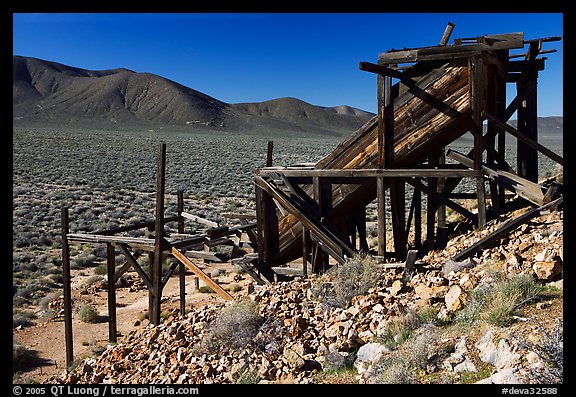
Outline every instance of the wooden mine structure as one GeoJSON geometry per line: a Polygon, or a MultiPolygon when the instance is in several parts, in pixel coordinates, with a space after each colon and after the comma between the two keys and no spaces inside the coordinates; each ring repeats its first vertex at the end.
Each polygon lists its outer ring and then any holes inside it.
{"type": "Polygon", "coordinates": [[[271,268],[301,258],[306,272],[309,262],[313,273],[326,271],[331,257],[336,263],[342,263],[355,252],[367,250],[366,225],[366,206],[376,200],[377,214],[378,256],[382,261],[391,258],[403,261],[410,249],[422,251],[435,247],[445,227],[445,207],[450,208],[481,227],[492,217],[496,217],[505,210],[505,190],[510,191],[537,206],[545,205],[558,195],[558,187],[548,188],[538,184],[538,152],[563,165],[563,158],[538,143],[537,118],[537,73],[544,69],[545,58],[539,56],[556,50],[542,50],[542,43],[562,39],[553,37],[525,40],[522,32],[456,39],[452,45],[447,44],[455,24],[449,23],[439,45],[390,51],[380,54],[377,63],[360,62],[359,69],[377,74],[378,114],[315,164],[307,166],[267,167],[258,169],[255,176],[258,244],[258,257],[253,263],[266,278],[273,280],[271,268]],[[473,149],[468,153],[446,150],[446,146],[468,132],[473,134],[473,149]],[[385,195],[389,194],[394,252],[386,252],[385,195]],[[516,172],[505,158],[506,133],[517,139],[516,172]],[[475,181],[475,192],[456,194],[455,189],[465,177],[475,181]],[[422,241],[422,193],[427,195],[425,245],[422,241]],[[477,201],[477,213],[472,213],[454,199],[472,199],[477,201]],[[507,105],[506,87],[509,82],[516,85],[516,97],[507,105]],[[406,184],[413,186],[411,205],[406,219],[406,184]],[[414,226],[413,248],[407,245],[412,222],[414,226]],[[510,126],[507,121],[517,112],[517,127],[510,126]],[[526,47],[524,54],[511,55],[510,50],[526,47]],[[491,212],[487,211],[487,198],[491,203],[491,212]],[[447,157],[457,163],[446,163],[447,157]],[[489,185],[489,192],[485,188],[485,180],[489,185]]]}
{"type": "Polygon", "coordinates": [[[449,207],[481,227],[505,210],[505,190],[510,191],[536,206],[456,256],[457,260],[468,257],[519,225],[538,215],[542,209],[559,205],[562,201],[561,188],[556,184],[546,187],[538,184],[538,152],[563,165],[563,158],[537,142],[537,79],[546,59],[538,55],[556,50],[542,50],[542,43],[561,39],[557,37],[524,40],[523,33],[500,34],[454,40],[453,46],[447,44],[454,25],[449,23],[438,46],[388,51],[380,55],[377,64],[360,62],[360,70],[377,74],[378,114],[336,147],[331,153],[313,165],[272,167],[272,141],[268,146],[266,166],[255,171],[256,223],[249,217],[240,217],[242,224],[234,227],[220,226],[185,212],[182,191],[178,192],[177,215],[165,216],[166,144],[158,145],[155,219],[91,233],[70,233],[68,208],[64,207],[61,214],[66,352],[67,367],[73,363],[70,243],[107,244],[107,260],[109,341],[116,342],[116,282],[129,269],[134,269],[148,287],[150,321],[157,326],[160,321],[162,291],[168,280],[179,266],[181,313],[185,312],[185,269],[191,270],[222,298],[228,300],[233,298],[188,258],[207,259],[206,247],[232,242],[238,249],[242,233],[246,233],[255,252],[235,261],[260,284],[277,280],[278,267],[302,257],[303,273],[307,275],[309,262],[313,273],[323,272],[333,263],[340,264],[355,253],[368,250],[366,231],[366,207],[377,200],[378,258],[382,261],[393,258],[412,268],[417,254],[434,247],[445,224],[445,207],[449,207]],[[446,150],[446,146],[469,131],[474,135],[473,149],[467,154],[446,150]],[[394,252],[386,252],[385,200],[387,190],[390,198],[394,252]],[[517,139],[517,172],[505,160],[506,132],[517,139]],[[210,227],[205,235],[184,234],[184,219],[200,220],[210,227]],[[464,177],[475,180],[476,192],[455,194],[455,189],[464,177]],[[144,271],[133,254],[137,250],[148,254],[150,271],[144,271]],[[425,245],[422,241],[422,192],[427,195],[425,245]],[[477,214],[457,203],[455,199],[477,199],[477,214]],[[516,83],[516,97],[506,106],[506,87],[507,83],[516,83]],[[406,183],[414,187],[407,220],[405,202],[406,183]],[[168,255],[178,259],[166,272],[162,272],[162,263],[168,255]],[[163,227],[176,221],[178,233],[169,236],[163,227]],[[145,237],[130,237],[122,233],[145,228],[145,237]],[[117,268],[115,261],[116,248],[125,256],[126,262],[117,268]],[[487,212],[485,182],[489,182],[489,196],[492,212],[487,212]],[[413,246],[408,246],[408,236],[413,222],[415,236],[413,246]],[[509,51],[527,46],[526,54],[511,55],[509,51]],[[507,123],[515,112],[518,120],[516,128],[507,123]],[[446,157],[456,160],[457,164],[446,164],[446,157]]]}

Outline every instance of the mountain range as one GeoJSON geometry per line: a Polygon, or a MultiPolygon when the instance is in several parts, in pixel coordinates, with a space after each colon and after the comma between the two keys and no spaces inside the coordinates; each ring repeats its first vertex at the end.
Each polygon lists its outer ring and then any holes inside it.
{"type": "MultiPolygon", "coordinates": [[[[13,126],[18,127],[65,127],[97,128],[127,130],[137,128],[173,130],[210,130],[215,131],[334,136],[338,137],[347,136],[372,118],[375,114],[344,105],[333,107],[316,106],[295,98],[280,98],[262,102],[229,104],[173,81],[151,73],[140,73],[124,68],[105,70],[89,70],[31,57],[13,56],[13,126]]],[[[563,133],[563,117],[538,117],[539,135],[558,136],[563,133]]],[[[515,119],[509,122],[515,126],[515,119]]]]}
{"type": "Polygon", "coordinates": [[[339,136],[350,134],[375,115],[374,114],[347,106],[327,107],[315,106],[295,98],[282,98],[256,103],[229,104],[168,79],[151,73],[139,73],[123,68],[107,70],[88,70],[30,57],[13,56],[13,126],[42,126],[128,129],[135,128],[190,129],[207,129],[230,132],[251,131],[328,135],[339,136]]]}

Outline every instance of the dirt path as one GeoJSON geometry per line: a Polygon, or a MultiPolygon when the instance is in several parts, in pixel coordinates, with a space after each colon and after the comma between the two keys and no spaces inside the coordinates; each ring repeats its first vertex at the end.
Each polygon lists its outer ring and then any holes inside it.
{"type": "MultiPolygon", "coordinates": [[[[20,329],[13,330],[13,340],[30,350],[36,352],[38,359],[38,366],[22,373],[22,379],[32,379],[43,384],[52,376],[63,373],[66,368],[66,350],[64,328],[64,322],[61,318],[57,320],[42,322],[38,320],[34,325],[20,329]]],[[[99,319],[97,323],[90,323],[82,322],[77,313],[73,312],[73,347],[75,360],[93,355],[96,350],[105,348],[108,343],[107,298],[107,291],[99,291],[87,296],[79,294],[77,287],[83,283],[87,277],[73,277],[73,298],[74,304],[84,301],[89,301],[97,310],[99,314],[99,319]]],[[[118,288],[116,293],[117,301],[117,328],[119,341],[137,327],[144,318],[148,308],[148,292],[144,289],[131,291],[127,288],[118,288]]],[[[202,293],[194,290],[194,274],[186,274],[186,308],[196,307],[217,302],[223,302],[222,298],[213,293],[202,293]]],[[[162,312],[180,308],[179,295],[179,277],[172,277],[166,285],[163,292],[162,312]]],[[[218,278],[224,288],[231,281],[234,274],[218,278]]],[[[244,286],[251,281],[244,275],[242,280],[237,284],[244,286]]]]}

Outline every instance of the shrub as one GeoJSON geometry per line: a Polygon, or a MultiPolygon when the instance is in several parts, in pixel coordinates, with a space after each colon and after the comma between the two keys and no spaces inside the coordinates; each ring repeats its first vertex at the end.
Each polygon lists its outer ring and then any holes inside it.
{"type": "Polygon", "coordinates": [[[258,304],[249,299],[234,302],[222,309],[218,317],[209,324],[207,335],[205,339],[206,347],[210,348],[229,347],[234,349],[244,347],[251,342],[258,332],[260,327],[263,323],[262,319],[258,314],[258,304]]]}
{"type": "Polygon", "coordinates": [[[103,275],[107,274],[107,265],[105,264],[99,264],[94,270],[95,275],[103,275]]]}
{"type": "Polygon", "coordinates": [[[260,376],[256,370],[252,368],[246,368],[245,370],[236,375],[235,376],[235,383],[238,384],[256,384],[261,380],[260,376]]]}
{"type": "Polygon", "coordinates": [[[25,370],[31,367],[38,359],[37,353],[26,348],[18,343],[13,341],[13,373],[16,372],[25,370]]]}
{"type": "Polygon", "coordinates": [[[351,302],[354,296],[366,294],[368,290],[376,285],[380,278],[381,272],[373,258],[367,255],[355,254],[352,258],[348,258],[343,264],[333,267],[324,275],[320,277],[312,287],[312,293],[314,297],[320,301],[334,307],[347,307],[351,302]]]}
{"type": "Polygon", "coordinates": [[[91,305],[86,303],[84,303],[80,305],[78,312],[80,319],[82,322],[91,323],[95,323],[97,322],[99,317],[97,312],[95,308],[91,305]]]}
{"type": "Polygon", "coordinates": [[[389,355],[385,355],[375,366],[373,379],[375,383],[392,384],[405,384],[416,383],[416,376],[421,370],[425,369],[428,363],[428,357],[432,354],[437,337],[434,326],[427,326],[413,339],[402,345],[400,349],[389,355]]]}
{"type": "Polygon", "coordinates": [[[507,278],[499,272],[492,275],[492,283],[482,283],[474,289],[470,295],[469,301],[465,307],[456,315],[456,319],[460,324],[468,326],[472,324],[483,317],[487,321],[492,324],[499,326],[506,326],[511,324],[514,320],[515,313],[518,308],[530,302],[541,299],[546,294],[546,288],[538,284],[534,278],[530,275],[522,274],[507,278]]]}
{"type": "Polygon", "coordinates": [[[38,317],[33,313],[35,312],[27,311],[22,311],[17,313],[13,314],[13,328],[15,328],[19,326],[25,327],[32,324],[32,320],[38,317]]]}
{"type": "Polygon", "coordinates": [[[542,359],[545,364],[543,368],[530,368],[532,376],[536,379],[537,383],[563,383],[563,332],[562,327],[563,323],[563,319],[557,319],[557,323],[554,330],[551,332],[546,331],[542,324],[538,323],[538,327],[541,339],[539,343],[534,343],[528,342],[521,336],[514,334],[512,335],[519,345],[524,348],[537,354],[542,359]]]}

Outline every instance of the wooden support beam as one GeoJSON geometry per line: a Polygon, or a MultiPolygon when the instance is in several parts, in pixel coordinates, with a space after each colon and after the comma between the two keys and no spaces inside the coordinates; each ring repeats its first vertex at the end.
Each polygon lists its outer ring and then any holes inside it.
{"type": "Polygon", "coordinates": [[[232,296],[215,282],[205,273],[188,259],[188,258],[175,247],[171,247],[171,253],[182,263],[196,274],[200,278],[217,294],[221,297],[226,300],[231,300],[234,298],[232,296]]]}
{"type": "Polygon", "coordinates": [[[422,210],[421,191],[417,189],[414,189],[414,193],[413,200],[415,204],[414,207],[414,223],[415,227],[414,234],[415,246],[416,250],[420,251],[422,247],[422,210]]]}
{"type": "Polygon", "coordinates": [[[445,46],[448,42],[453,30],[455,26],[456,25],[452,22],[448,22],[439,44],[441,46],[445,46]]]}
{"type": "Polygon", "coordinates": [[[268,141],[267,151],[266,166],[267,167],[272,167],[273,161],[273,141],[268,141]]]}
{"type": "MultiPolygon", "coordinates": [[[[513,173],[488,167],[484,162],[482,165],[486,177],[494,181],[504,188],[537,205],[543,205],[544,195],[542,186],[521,177],[513,173]]],[[[474,166],[473,161],[468,157],[457,151],[451,149],[446,153],[449,157],[461,163],[466,166],[470,167],[474,166]]]]}
{"type": "Polygon", "coordinates": [[[151,281],[149,277],[139,264],[136,259],[129,251],[125,244],[117,244],[118,247],[131,265],[146,285],[149,291],[153,294],[154,292],[153,286],[151,281]]]}
{"type": "Polygon", "coordinates": [[[390,192],[392,215],[392,224],[395,250],[396,258],[399,260],[406,256],[407,244],[407,237],[405,233],[405,188],[404,181],[400,179],[393,179],[390,184],[390,192]]]}
{"type": "MultiPolygon", "coordinates": [[[[537,87],[530,94],[522,103],[517,114],[517,129],[519,133],[536,142],[538,141],[537,124],[537,87]]],[[[517,145],[517,169],[518,175],[534,182],[538,182],[538,158],[536,149],[527,145],[523,140],[518,140],[517,145]]],[[[537,69],[533,67],[524,72],[525,78],[517,82],[519,92],[530,80],[535,87],[538,76],[537,69]]]]}
{"type": "Polygon", "coordinates": [[[115,263],[115,247],[111,243],[107,243],[107,261],[108,305],[109,338],[110,343],[116,343],[117,339],[117,329],[116,308],[115,263]]]}
{"type": "Polygon", "coordinates": [[[508,233],[537,216],[539,216],[541,212],[549,208],[554,208],[563,202],[563,198],[562,196],[557,199],[539,207],[534,208],[515,218],[509,220],[503,224],[496,230],[453,257],[453,261],[461,261],[471,257],[479,251],[492,245],[508,234],[508,233]]]}
{"type": "Polygon", "coordinates": [[[405,181],[428,195],[428,199],[430,200],[430,197],[444,204],[448,207],[459,213],[469,219],[475,222],[477,221],[477,216],[469,211],[458,204],[450,200],[443,195],[437,192],[432,188],[423,184],[423,183],[415,178],[404,178],[405,181]]]}
{"type": "MultiPolygon", "coordinates": [[[[484,94],[484,66],[482,57],[478,56],[470,59],[469,64],[472,71],[472,92],[471,96],[472,106],[472,115],[474,122],[473,134],[474,136],[474,170],[482,170],[483,134],[482,120],[481,117],[484,104],[482,99],[484,94]]],[[[487,221],[486,216],[486,206],[484,181],[483,177],[476,177],[476,188],[478,204],[478,228],[484,227],[487,221]]]]}
{"type": "Polygon", "coordinates": [[[182,211],[181,216],[185,218],[212,228],[216,228],[219,227],[218,223],[211,221],[195,215],[182,211]]]}
{"type": "Polygon", "coordinates": [[[302,227],[302,257],[303,273],[304,277],[308,277],[308,259],[307,261],[308,255],[308,245],[309,247],[308,241],[310,237],[309,235],[309,231],[304,227],[302,227]]]}
{"type": "Polygon", "coordinates": [[[377,177],[377,223],[378,245],[378,255],[384,258],[386,255],[386,218],[385,193],[386,187],[383,177],[377,177]]]}
{"type": "MultiPolygon", "coordinates": [[[[144,221],[135,223],[128,225],[108,229],[98,230],[91,232],[91,234],[100,235],[113,235],[124,232],[140,229],[146,227],[152,226],[155,224],[155,220],[148,221],[144,221]]],[[[180,222],[181,217],[177,215],[176,216],[172,216],[164,218],[164,224],[175,221],[180,222]]]]}
{"type": "MultiPolygon", "coordinates": [[[[179,266],[179,282],[180,304],[180,314],[183,316],[186,312],[186,293],[185,282],[186,270],[184,265],[180,261],[179,266]]],[[[177,212],[180,217],[178,224],[178,233],[183,235],[184,231],[184,218],[181,216],[184,211],[184,199],[182,190],[178,190],[177,195],[178,200],[177,203],[177,212]]]]}
{"type": "Polygon", "coordinates": [[[385,178],[408,177],[431,177],[435,178],[440,177],[452,178],[459,177],[476,177],[482,174],[481,172],[475,172],[468,169],[459,169],[455,168],[450,164],[446,164],[444,168],[414,168],[363,169],[330,169],[298,170],[290,169],[269,171],[260,169],[257,175],[265,177],[271,177],[274,175],[281,175],[288,178],[312,178],[317,177],[327,179],[331,179],[329,183],[336,183],[334,179],[343,184],[348,183],[354,184],[366,181],[358,178],[368,178],[381,177],[385,178]]]}
{"type": "Polygon", "coordinates": [[[557,154],[536,141],[528,137],[522,133],[512,126],[499,120],[494,116],[486,112],[485,113],[485,117],[493,124],[509,133],[513,136],[527,145],[543,154],[557,163],[563,166],[563,158],[557,154]]]}
{"type": "Polygon", "coordinates": [[[62,253],[63,275],[64,314],[65,330],[66,360],[66,368],[70,368],[74,360],[73,345],[72,316],[71,276],[70,273],[70,254],[68,238],[69,228],[69,212],[68,207],[62,207],[61,212],[61,235],[62,245],[61,249],[62,253]]]}
{"type": "Polygon", "coordinates": [[[162,285],[161,281],[162,277],[162,252],[164,249],[164,210],[165,188],[166,154],[166,143],[161,143],[158,147],[156,178],[156,196],[155,219],[155,223],[154,262],[150,264],[151,274],[151,279],[153,286],[154,293],[153,302],[153,312],[150,313],[150,320],[156,326],[160,324],[161,305],[162,285]]]}

